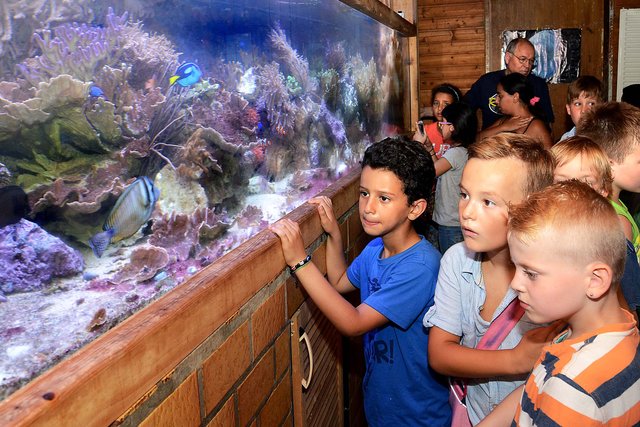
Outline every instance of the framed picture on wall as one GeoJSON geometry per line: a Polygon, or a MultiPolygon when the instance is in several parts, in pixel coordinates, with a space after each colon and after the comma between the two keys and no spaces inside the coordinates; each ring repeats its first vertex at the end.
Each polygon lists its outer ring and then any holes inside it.
{"type": "Polygon", "coordinates": [[[573,81],[579,76],[580,70],[581,48],[581,29],[575,28],[567,29],[510,30],[502,31],[502,62],[503,64],[507,44],[516,37],[523,37],[529,39],[536,49],[536,65],[532,72],[536,75],[551,83],[569,83],[573,81]]]}

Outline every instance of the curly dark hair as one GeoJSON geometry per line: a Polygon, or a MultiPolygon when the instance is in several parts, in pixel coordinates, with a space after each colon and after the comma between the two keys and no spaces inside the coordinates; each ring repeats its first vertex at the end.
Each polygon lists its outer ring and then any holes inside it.
{"type": "Polygon", "coordinates": [[[366,150],[361,164],[362,168],[368,166],[374,169],[383,169],[391,171],[399,178],[403,185],[403,191],[407,196],[409,205],[420,199],[428,200],[435,178],[435,170],[433,162],[425,147],[421,143],[410,140],[403,136],[398,137],[386,138],[369,146],[366,150]]]}

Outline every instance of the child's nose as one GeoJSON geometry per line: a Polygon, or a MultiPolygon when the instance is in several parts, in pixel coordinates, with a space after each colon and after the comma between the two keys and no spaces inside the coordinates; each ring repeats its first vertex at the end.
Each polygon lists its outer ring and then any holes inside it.
{"type": "Polygon", "coordinates": [[[461,200],[459,204],[459,214],[462,220],[463,219],[473,219],[475,216],[475,211],[472,203],[470,203],[467,201],[461,200]]]}

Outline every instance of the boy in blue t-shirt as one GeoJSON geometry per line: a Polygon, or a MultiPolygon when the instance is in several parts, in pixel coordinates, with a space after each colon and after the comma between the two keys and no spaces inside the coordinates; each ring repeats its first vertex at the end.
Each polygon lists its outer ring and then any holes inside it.
{"type": "Polygon", "coordinates": [[[285,260],[315,303],[340,332],[349,336],[364,335],[366,370],[363,385],[366,418],[370,426],[449,426],[451,417],[446,382],[428,367],[427,360],[428,334],[420,321],[433,302],[440,257],[436,249],[414,230],[412,222],[425,211],[427,198],[435,177],[433,162],[424,147],[418,142],[389,138],[372,145],[365,151],[360,182],[359,213],[364,231],[374,238],[347,269],[339,227],[329,198],[319,197],[310,200],[317,208],[323,228],[328,235],[326,247],[327,279],[307,257],[298,224],[284,218],[270,228],[281,240],[285,260]],[[355,307],[339,294],[360,289],[361,304],[355,307]]]}

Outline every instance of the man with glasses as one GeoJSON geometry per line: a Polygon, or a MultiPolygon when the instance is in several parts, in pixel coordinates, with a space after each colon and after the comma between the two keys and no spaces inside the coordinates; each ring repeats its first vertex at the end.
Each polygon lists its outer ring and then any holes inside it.
{"type": "Polygon", "coordinates": [[[509,42],[506,49],[505,60],[506,69],[486,73],[477,80],[466,94],[464,100],[474,109],[480,108],[482,112],[482,129],[489,127],[501,116],[497,106],[496,97],[497,93],[496,88],[498,82],[504,75],[514,72],[526,76],[528,81],[533,87],[535,96],[540,98],[540,106],[545,113],[547,122],[550,123],[554,121],[554,117],[547,85],[545,80],[531,73],[536,65],[534,46],[526,38],[515,38],[509,42]]]}

